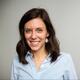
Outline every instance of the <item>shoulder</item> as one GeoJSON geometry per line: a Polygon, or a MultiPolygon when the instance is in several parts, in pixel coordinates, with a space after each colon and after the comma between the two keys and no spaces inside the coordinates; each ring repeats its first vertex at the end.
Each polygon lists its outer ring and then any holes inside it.
{"type": "Polygon", "coordinates": [[[13,58],[12,65],[18,65],[19,64],[19,60],[18,55],[15,55],[13,58]]]}
{"type": "Polygon", "coordinates": [[[59,58],[63,58],[67,59],[71,58],[71,54],[69,53],[64,52],[60,52],[60,54],[59,58]]]}
{"type": "Polygon", "coordinates": [[[70,63],[71,65],[72,61],[73,63],[72,58],[70,53],[62,52],[60,52],[60,55],[57,60],[63,63],[67,64],[68,63],[69,64],[70,63]]]}
{"type": "Polygon", "coordinates": [[[72,58],[70,54],[71,53],[60,52],[60,55],[57,59],[57,60],[51,65],[55,67],[55,69],[56,69],[60,68],[58,69],[64,71],[67,70],[72,66],[73,66],[73,63],[72,58]]]}

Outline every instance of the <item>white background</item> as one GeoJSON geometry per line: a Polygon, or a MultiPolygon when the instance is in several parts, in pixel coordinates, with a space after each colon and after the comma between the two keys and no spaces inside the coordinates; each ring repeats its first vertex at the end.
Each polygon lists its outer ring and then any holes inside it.
{"type": "Polygon", "coordinates": [[[48,12],[50,16],[52,23],[54,26],[56,31],[56,35],[60,42],[61,51],[67,52],[70,53],[73,59],[74,64],[77,72],[78,77],[80,80],[80,0],[0,0],[0,80],[9,80],[10,77],[11,65],[14,55],[15,57],[16,51],[16,45],[19,39],[18,24],[20,19],[25,12],[30,9],[36,7],[40,7],[45,8],[48,12]]]}

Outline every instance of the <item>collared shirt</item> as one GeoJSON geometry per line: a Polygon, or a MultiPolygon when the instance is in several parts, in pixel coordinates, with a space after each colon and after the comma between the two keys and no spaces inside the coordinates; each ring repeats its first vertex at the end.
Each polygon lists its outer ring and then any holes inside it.
{"type": "Polygon", "coordinates": [[[18,56],[15,57],[12,64],[11,79],[12,80],[78,80],[77,77],[74,66],[72,59],[70,55],[71,54],[67,54],[62,52],[59,54],[61,54],[57,59],[56,61],[51,63],[50,61],[50,57],[48,56],[41,65],[40,68],[40,70],[38,71],[36,70],[32,55],[31,54],[29,51],[27,55],[26,54],[26,59],[28,62],[29,63],[25,65],[19,62],[18,56]]]}

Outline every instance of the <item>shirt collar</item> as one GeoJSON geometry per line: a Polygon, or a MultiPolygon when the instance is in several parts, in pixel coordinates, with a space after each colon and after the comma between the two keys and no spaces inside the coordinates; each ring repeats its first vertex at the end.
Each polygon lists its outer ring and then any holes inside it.
{"type": "MultiPolygon", "coordinates": [[[[33,54],[29,51],[28,51],[26,57],[30,57],[32,60],[33,54]]],[[[51,60],[50,56],[50,52],[45,60],[45,62],[50,61],[51,60]]]]}
{"type": "Polygon", "coordinates": [[[26,56],[28,57],[29,56],[33,56],[31,52],[29,51],[28,51],[26,56]]]}

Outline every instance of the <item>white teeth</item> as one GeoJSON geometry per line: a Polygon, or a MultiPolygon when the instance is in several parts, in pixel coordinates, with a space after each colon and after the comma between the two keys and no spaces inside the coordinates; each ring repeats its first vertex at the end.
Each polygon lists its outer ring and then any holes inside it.
{"type": "Polygon", "coordinates": [[[39,43],[37,42],[30,42],[33,44],[39,43]]]}
{"type": "Polygon", "coordinates": [[[33,45],[38,45],[39,42],[37,41],[31,41],[30,43],[33,45]]]}

